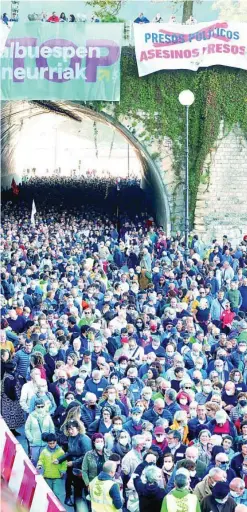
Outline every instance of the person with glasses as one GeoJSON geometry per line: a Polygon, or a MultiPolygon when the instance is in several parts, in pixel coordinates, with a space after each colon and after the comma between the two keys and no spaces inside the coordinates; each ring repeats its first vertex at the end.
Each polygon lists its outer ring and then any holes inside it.
{"type": "Polygon", "coordinates": [[[55,433],[55,427],[50,415],[46,409],[44,400],[38,398],[35,403],[35,407],[34,411],[30,413],[25,424],[25,434],[28,440],[30,448],[30,456],[32,463],[36,466],[38,460],[42,449],[46,446],[46,442],[44,439],[43,435],[49,433],[55,433]]]}
{"type": "Polygon", "coordinates": [[[171,453],[173,456],[175,465],[179,460],[181,460],[185,458],[186,447],[187,449],[186,445],[182,444],[182,437],[180,432],[176,430],[169,430],[168,434],[167,435],[167,444],[168,442],[167,452],[171,453]]]}

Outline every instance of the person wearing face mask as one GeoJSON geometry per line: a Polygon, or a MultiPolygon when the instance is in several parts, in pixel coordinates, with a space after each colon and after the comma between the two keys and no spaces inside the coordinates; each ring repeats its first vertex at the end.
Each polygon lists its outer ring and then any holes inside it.
{"type": "Polygon", "coordinates": [[[108,433],[112,431],[112,419],[114,414],[112,408],[109,406],[103,406],[101,410],[101,418],[96,420],[92,423],[91,424],[88,429],[88,433],[91,437],[95,432],[99,432],[104,434],[108,433]]]}
{"type": "MultiPolygon", "coordinates": [[[[53,421],[56,428],[56,432],[58,433],[66,418],[67,413],[67,409],[73,401],[74,403],[75,401],[75,396],[73,392],[69,391],[69,392],[65,394],[65,396],[63,404],[58,406],[55,411],[53,418],[53,421]]],[[[59,441],[61,445],[60,437],[59,441]]]]}
{"type": "Polygon", "coordinates": [[[235,407],[237,403],[237,396],[236,392],[235,385],[232,381],[227,381],[229,382],[226,382],[224,391],[222,393],[222,404],[225,411],[229,413],[235,407]]]}
{"type": "Polygon", "coordinates": [[[142,401],[144,401],[146,405],[146,408],[147,410],[153,407],[154,403],[154,402],[152,399],[152,391],[151,387],[147,386],[142,389],[141,396],[142,401]]]}
{"type": "Polygon", "coordinates": [[[75,381],[75,387],[74,391],[75,395],[75,399],[82,404],[84,403],[84,399],[85,395],[84,388],[85,384],[83,379],[79,377],[77,377],[75,381]]]}
{"type": "Polygon", "coordinates": [[[154,404],[152,409],[150,409],[143,414],[143,419],[149,421],[155,425],[156,425],[157,420],[161,419],[162,418],[167,420],[170,425],[172,422],[172,416],[170,412],[165,408],[165,403],[163,399],[159,398],[155,400],[154,399],[154,404]]]}
{"type": "Polygon", "coordinates": [[[54,383],[50,384],[49,389],[52,394],[57,405],[58,406],[59,404],[63,404],[64,399],[67,392],[71,390],[71,385],[68,381],[68,379],[67,374],[65,370],[59,368],[57,372],[57,379],[54,383]]]}
{"type": "Polygon", "coordinates": [[[211,395],[212,389],[212,384],[210,380],[211,379],[204,379],[202,383],[202,391],[196,393],[195,398],[196,402],[200,405],[204,405],[208,400],[210,393],[211,395]]]}
{"type": "Polygon", "coordinates": [[[174,468],[174,460],[172,454],[168,453],[165,453],[164,455],[163,462],[162,473],[163,479],[164,487],[165,489],[171,476],[174,468]]]}
{"type": "Polygon", "coordinates": [[[63,426],[63,430],[68,439],[68,448],[65,454],[54,460],[53,464],[59,464],[67,459],[67,472],[65,486],[66,497],[65,498],[65,504],[69,506],[73,506],[73,503],[71,499],[72,489],[72,483],[74,486],[74,497],[75,507],[77,502],[81,497],[83,485],[83,480],[79,477],[81,464],[85,455],[92,447],[91,440],[85,433],[85,428],[83,424],[80,420],[67,420],[63,426]]]}
{"type": "Polygon", "coordinates": [[[99,404],[101,407],[108,406],[113,410],[114,415],[125,415],[126,411],[124,406],[119,399],[118,396],[116,388],[112,385],[109,385],[105,390],[102,397],[102,400],[99,401],[99,404]]]}
{"type": "Polygon", "coordinates": [[[122,429],[121,430],[116,432],[116,435],[111,452],[114,453],[118,454],[121,458],[121,459],[130,451],[131,447],[131,440],[130,436],[126,430],[122,429]]]}
{"type": "Polygon", "coordinates": [[[47,348],[47,352],[44,357],[45,367],[46,372],[47,380],[51,382],[56,368],[56,362],[59,361],[65,361],[66,356],[64,351],[60,349],[58,349],[57,344],[53,341],[49,341],[48,344],[47,348]]]}
{"type": "Polygon", "coordinates": [[[215,417],[215,418],[210,421],[207,425],[208,430],[213,434],[217,434],[221,435],[228,434],[232,437],[234,438],[237,436],[237,432],[236,428],[233,423],[229,420],[226,412],[222,409],[221,409],[216,412],[215,417]]]}
{"type": "Polygon", "coordinates": [[[97,398],[95,394],[93,393],[87,392],[84,399],[84,404],[81,408],[81,419],[84,424],[86,429],[88,430],[91,424],[91,423],[100,418],[101,413],[101,409],[97,404],[97,398]]]}
{"type": "Polygon", "coordinates": [[[233,369],[230,373],[230,379],[233,383],[234,382],[237,393],[244,392],[246,392],[247,390],[247,386],[244,382],[243,380],[243,376],[242,372],[237,369],[233,369]]]}
{"type": "Polygon", "coordinates": [[[39,398],[40,399],[36,399],[34,411],[30,413],[25,424],[25,434],[28,440],[30,447],[30,454],[32,463],[36,466],[41,450],[45,447],[46,443],[42,438],[43,434],[48,433],[55,433],[55,427],[50,415],[46,410],[45,403],[43,399],[39,398]]]}
{"type": "Polygon", "coordinates": [[[224,471],[218,467],[215,467],[210,469],[209,473],[197,484],[194,490],[194,493],[197,497],[200,503],[201,503],[204,498],[212,494],[212,490],[214,486],[215,486],[217,482],[225,482],[226,480],[226,475],[225,471],[224,471]]]}
{"type": "Polygon", "coordinates": [[[142,432],[142,423],[143,425],[142,416],[142,412],[140,408],[135,406],[131,410],[131,417],[125,424],[124,422],[123,428],[128,432],[131,437],[138,434],[142,432]]]}
{"type": "Polygon", "coordinates": [[[122,468],[123,474],[127,477],[131,477],[137,467],[143,460],[143,453],[145,449],[145,439],[143,435],[135,435],[132,439],[132,449],[123,457],[122,462],[122,468]]]}
{"type": "Polygon", "coordinates": [[[195,342],[192,346],[192,350],[185,353],[184,358],[185,366],[188,370],[195,369],[196,362],[197,362],[199,357],[202,358],[203,362],[203,368],[205,369],[207,366],[207,362],[205,356],[202,352],[202,347],[201,343],[195,342]]]}
{"type": "Polygon", "coordinates": [[[29,412],[30,412],[34,411],[35,407],[35,403],[37,398],[41,398],[44,400],[46,409],[49,414],[52,415],[54,414],[56,408],[56,404],[53,395],[48,390],[47,382],[43,379],[39,379],[38,381],[37,379],[37,389],[33,397],[31,398],[30,403],[29,412]]]}
{"type": "Polygon", "coordinates": [[[212,460],[208,467],[209,469],[212,467],[219,467],[224,471],[226,472],[226,479],[229,484],[232,479],[237,476],[236,475],[235,471],[230,467],[229,457],[228,456],[225,452],[223,448],[224,447],[219,447],[218,451],[218,452],[215,456],[215,461],[213,464],[212,460]],[[221,451],[219,451],[220,448],[221,451]]]}
{"type": "Polygon", "coordinates": [[[101,376],[103,375],[102,374],[99,370],[95,369],[92,373],[92,377],[87,380],[85,386],[85,391],[88,391],[95,394],[98,400],[101,397],[104,390],[107,387],[108,383],[106,378],[101,376]]]}
{"type": "Polygon", "coordinates": [[[189,410],[189,405],[191,402],[191,397],[184,391],[179,391],[178,395],[177,396],[177,400],[180,406],[181,410],[186,411],[188,414],[189,410]]]}
{"type": "Polygon", "coordinates": [[[138,376],[138,372],[136,367],[130,367],[127,371],[127,377],[130,381],[129,391],[131,391],[135,401],[139,399],[141,394],[141,392],[144,386],[144,384],[140,378],[138,376]]]}
{"type": "Polygon", "coordinates": [[[161,451],[164,454],[167,450],[168,442],[167,444],[166,436],[166,432],[163,426],[156,426],[154,429],[154,439],[152,440],[152,444],[153,446],[157,446],[161,451]]]}
{"type": "Polygon", "coordinates": [[[57,439],[56,435],[51,433],[46,436],[47,445],[42,451],[39,457],[37,465],[37,470],[42,471],[42,475],[45,479],[47,483],[57,497],[59,496],[60,490],[60,480],[66,472],[67,466],[66,461],[56,465],[52,462],[65,454],[64,450],[57,444],[57,439]]]}
{"type": "Polygon", "coordinates": [[[102,471],[103,465],[109,458],[110,454],[105,447],[104,436],[102,433],[95,433],[92,437],[92,445],[93,449],[89,450],[85,455],[82,464],[82,478],[87,488],[90,482],[102,471]]]}
{"type": "Polygon", "coordinates": [[[245,483],[243,479],[239,478],[234,478],[230,483],[230,494],[231,496],[234,500],[236,504],[247,504],[247,490],[245,487],[245,483]]]}
{"type": "Polygon", "coordinates": [[[233,365],[234,368],[240,368],[242,362],[242,366],[243,366],[245,355],[246,357],[247,351],[247,340],[245,339],[241,339],[241,334],[238,339],[238,344],[237,349],[232,352],[229,359],[233,365]]]}
{"type": "Polygon", "coordinates": [[[125,375],[128,364],[129,359],[127,355],[123,355],[119,357],[115,372],[116,372],[117,375],[119,379],[123,378],[125,375]]]}
{"type": "Polygon", "coordinates": [[[156,359],[156,355],[154,352],[150,352],[146,357],[146,362],[139,367],[138,372],[138,376],[142,379],[145,374],[147,374],[147,372],[152,364],[154,363],[156,359]]]}
{"type": "Polygon", "coordinates": [[[228,482],[217,482],[215,486],[212,489],[212,494],[204,498],[201,503],[201,512],[209,512],[213,511],[214,512],[218,511],[225,512],[234,512],[235,508],[236,508],[236,504],[234,500],[230,495],[230,488],[228,482]]]}

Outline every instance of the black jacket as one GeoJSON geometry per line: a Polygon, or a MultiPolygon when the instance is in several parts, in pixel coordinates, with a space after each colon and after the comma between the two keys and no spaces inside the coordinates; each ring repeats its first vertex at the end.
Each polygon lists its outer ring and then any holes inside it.
{"type": "Polygon", "coordinates": [[[140,478],[136,477],[133,481],[134,481],[134,485],[139,497],[139,508],[140,512],[161,512],[162,501],[165,496],[165,490],[161,488],[156,484],[143,484],[140,478]]]}
{"type": "MultiPolygon", "coordinates": [[[[209,495],[202,500],[201,505],[201,512],[219,512],[219,510],[217,506],[217,503],[212,495],[209,495]]],[[[237,505],[232,497],[228,497],[228,499],[221,509],[221,512],[234,512],[235,509],[237,505]]]]}

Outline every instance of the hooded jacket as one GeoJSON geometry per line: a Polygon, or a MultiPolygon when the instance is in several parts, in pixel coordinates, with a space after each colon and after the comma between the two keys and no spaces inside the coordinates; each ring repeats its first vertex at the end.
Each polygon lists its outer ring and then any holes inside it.
{"type": "Polygon", "coordinates": [[[165,490],[159,487],[157,483],[151,483],[153,484],[148,483],[144,484],[139,476],[133,479],[134,485],[139,497],[139,508],[140,512],[150,512],[151,509],[154,512],[160,512],[161,507],[163,499],[165,495],[165,490]]]}

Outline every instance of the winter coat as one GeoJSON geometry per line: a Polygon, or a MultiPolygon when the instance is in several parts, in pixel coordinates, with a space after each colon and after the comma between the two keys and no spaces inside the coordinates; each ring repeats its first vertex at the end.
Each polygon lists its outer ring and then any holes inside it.
{"type": "Polygon", "coordinates": [[[55,450],[50,450],[49,447],[44,448],[40,454],[37,466],[42,466],[43,472],[43,477],[45,478],[56,479],[61,478],[61,473],[65,473],[67,468],[67,462],[65,461],[59,464],[53,464],[53,461],[64,455],[64,450],[57,445],[55,450]]]}
{"type": "MultiPolygon", "coordinates": [[[[217,503],[212,495],[210,495],[203,499],[201,503],[201,512],[218,512],[219,510],[217,504],[217,503]]],[[[235,508],[236,508],[236,504],[233,498],[229,496],[226,503],[224,503],[222,509],[221,507],[221,512],[234,512],[235,508]]]]}
{"type": "Polygon", "coordinates": [[[87,430],[91,424],[91,423],[100,418],[101,413],[101,409],[96,405],[95,408],[91,408],[86,405],[83,405],[81,408],[81,420],[87,430]]]}
{"type": "Polygon", "coordinates": [[[193,492],[197,497],[200,503],[205,497],[206,497],[212,494],[212,490],[209,485],[209,477],[207,474],[203,479],[203,480],[198,483],[195,488],[193,492]]]}
{"type": "Polygon", "coordinates": [[[55,428],[52,420],[49,414],[45,414],[44,416],[39,416],[35,410],[34,412],[30,413],[27,419],[25,426],[25,433],[28,440],[31,446],[46,446],[46,442],[42,440],[42,434],[47,433],[55,433],[55,428]]]}
{"type": "Polygon", "coordinates": [[[161,507],[163,499],[165,495],[165,490],[159,487],[157,483],[151,484],[148,483],[144,484],[138,476],[133,481],[134,485],[139,497],[139,508],[140,512],[150,512],[151,509],[154,512],[160,512],[161,507]]]}
{"type": "MultiPolygon", "coordinates": [[[[82,477],[86,486],[88,486],[91,481],[97,476],[98,472],[97,465],[98,467],[98,461],[99,457],[96,451],[97,450],[90,450],[85,454],[82,465],[82,477]]],[[[105,450],[104,450],[103,454],[104,462],[105,462],[109,459],[110,453],[105,450]]]]}
{"type": "Polygon", "coordinates": [[[61,463],[66,460],[72,461],[72,467],[76,468],[80,468],[85,454],[91,450],[92,446],[90,438],[84,434],[78,434],[75,436],[68,436],[68,451],[58,459],[61,463]]]}

